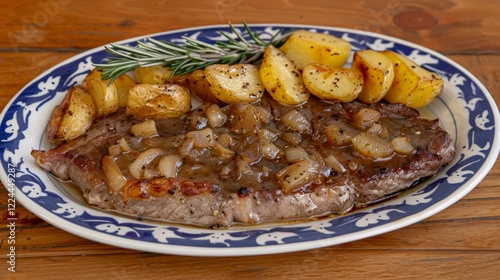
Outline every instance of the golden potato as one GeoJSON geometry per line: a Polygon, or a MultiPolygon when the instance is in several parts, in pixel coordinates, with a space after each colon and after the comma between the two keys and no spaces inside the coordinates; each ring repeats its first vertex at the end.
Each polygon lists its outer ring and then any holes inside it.
{"type": "Polygon", "coordinates": [[[329,34],[318,33],[304,30],[293,31],[291,36],[287,40],[280,48],[280,49],[298,68],[302,70],[307,65],[313,63],[318,63],[326,65],[330,67],[342,67],[346,62],[349,57],[351,50],[351,44],[344,40],[329,34]]]}
{"type": "Polygon", "coordinates": [[[96,112],[96,118],[101,118],[106,116],[118,110],[119,106],[119,100],[116,85],[113,83],[109,83],[109,80],[103,80],[101,75],[101,71],[94,68],[85,78],[82,83],[84,88],[92,97],[94,101],[96,112]]]}
{"type": "Polygon", "coordinates": [[[204,71],[205,78],[209,85],[210,90],[215,97],[225,103],[246,102],[252,103],[260,99],[264,93],[265,89],[260,79],[258,66],[250,64],[237,64],[233,65],[223,64],[214,64],[206,67],[204,71]]]}
{"type": "Polygon", "coordinates": [[[98,70],[99,69],[94,68],[85,78],[82,84],[83,84],[84,88],[88,89],[93,86],[89,84],[91,79],[101,80],[105,83],[110,87],[109,91],[114,91],[112,87],[116,87],[117,94],[118,100],[118,106],[122,107],[126,106],[127,100],[128,91],[131,86],[135,84],[135,82],[130,76],[126,75],[122,75],[117,78],[110,84],[110,80],[102,80],[102,71],[98,70]]]}
{"type": "Polygon", "coordinates": [[[204,70],[196,70],[191,73],[189,80],[189,88],[192,94],[196,97],[202,101],[209,102],[214,104],[223,105],[224,103],[215,97],[211,91],[209,84],[205,77],[204,70]]]}
{"type": "Polygon", "coordinates": [[[130,87],[136,84],[135,82],[130,76],[126,75],[121,75],[113,81],[114,86],[115,85],[117,93],[118,99],[118,105],[121,107],[125,107],[127,104],[128,94],[130,87]]]}
{"type": "Polygon", "coordinates": [[[268,46],[264,54],[260,69],[260,77],[263,84],[269,94],[278,102],[285,105],[299,105],[305,103],[309,98],[310,94],[305,87],[303,83],[300,70],[277,48],[272,46],[268,46]]]}
{"type": "Polygon", "coordinates": [[[106,116],[118,110],[119,106],[117,90],[115,85],[113,84],[108,85],[107,81],[105,81],[98,79],[88,79],[85,83],[85,89],[92,97],[96,106],[96,118],[101,118],[106,116]]]}
{"type": "Polygon", "coordinates": [[[134,69],[134,78],[137,83],[148,84],[155,84],[176,83],[185,85],[189,76],[190,75],[176,75],[172,76],[173,69],[160,65],[155,66],[139,67],[134,69]]]}
{"type": "Polygon", "coordinates": [[[366,103],[375,103],[381,100],[387,92],[391,86],[394,78],[394,70],[392,62],[388,57],[381,53],[371,50],[362,50],[355,52],[353,60],[352,67],[360,71],[363,75],[363,87],[358,97],[359,100],[366,103]]]}
{"type": "Polygon", "coordinates": [[[58,107],[56,107],[49,121],[46,133],[50,142],[55,143],[59,143],[71,140],[83,135],[94,122],[96,113],[95,105],[92,96],[84,90],[82,86],[78,85],[69,89],[64,98],[58,107]]]}
{"type": "Polygon", "coordinates": [[[130,88],[126,110],[126,114],[139,118],[150,119],[175,118],[182,116],[191,109],[191,99],[189,90],[185,87],[175,84],[154,84],[136,84],[130,88]]]}
{"type": "Polygon", "coordinates": [[[336,68],[330,67],[320,64],[310,64],[305,66],[302,73],[304,84],[311,93],[321,99],[337,102],[349,102],[357,98],[363,86],[363,77],[360,71],[354,68],[336,68]]]}
{"type": "Polygon", "coordinates": [[[442,92],[444,83],[442,78],[438,75],[423,68],[410,59],[392,51],[382,51],[383,54],[390,58],[394,66],[395,75],[392,85],[389,89],[384,98],[391,103],[401,103],[409,106],[413,108],[419,108],[427,105],[437,98],[442,92]]]}

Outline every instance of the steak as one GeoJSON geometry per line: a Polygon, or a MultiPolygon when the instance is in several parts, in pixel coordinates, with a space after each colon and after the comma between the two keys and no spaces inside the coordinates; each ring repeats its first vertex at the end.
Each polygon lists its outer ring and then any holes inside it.
{"type": "Polygon", "coordinates": [[[113,210],[137,217],[212,228],[228,227],[232,225],[307,219],[324,215],[343,213],[375,202],[409,187],[434,174],[454,157],[454,146],[450,135],[439,126],[437,119],[431,120],[422,118],[417,111],[404,105],[383,103],[367,104],[354,101],[349,103],[328,103],[312,98],[301,107],[283,106],[270,99],[264,99],[256,104],[237,103],[220,107],[205,103],[181,118],[154,120],[156,130],[153,135],[138,135],[130,130],[145,120],[131,118],[121,111],[97,121],[85,135],[46,151],[33,150],[32,154],[39,166],[60,179],[73,181],[81,190],[86,201],[97,208],[113,210]],[[161,159],[172,155],[176,161],[165,164],[161,159]],[[165,168],[173,168],[173,173],[164,173],[165,168]],[[220,109],[217,114],[210,113],[214,109],[220,109]]]}

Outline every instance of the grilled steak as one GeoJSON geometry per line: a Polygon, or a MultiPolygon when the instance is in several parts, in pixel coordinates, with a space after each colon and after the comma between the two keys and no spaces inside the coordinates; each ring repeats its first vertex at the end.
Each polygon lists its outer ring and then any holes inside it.
{"type": "Polygon", "coordinates": [[[370,203],[407,188],[417,181],[432,175],[453,158],[454,150],[452,138],[438,125],[438,121],[421,118],[418,112],[403,105],[381,103],[369,105],[357,102],[329,104],[312,98],[302,107],[286,107],[266,98],[258,104],[237,103],[220,108],[206,103],[180,119],[155,120],[156,132],[152,135],[131,134],[131,128],[145,121],[128,117],[122,111],[97,121],[85,135],[47,151],[33,150],[32,155],[40,166],[62,180],[70,180],[79,186],[88,204],[104,209],[110,209],[140,217],[213,228],[226,227],[233,225],[306,218],[333,213],[343,213],[370,203]]]}

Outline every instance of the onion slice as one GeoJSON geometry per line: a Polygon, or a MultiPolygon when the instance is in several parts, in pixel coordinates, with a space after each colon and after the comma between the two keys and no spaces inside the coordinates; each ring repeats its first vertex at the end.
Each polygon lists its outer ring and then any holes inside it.
{"type": "Polygon", "coordinates": [[[297,131],[301,133],[311,133],[312,129],[310,123],[305,115],[296,110],[292,110],[284,114],[281,118],[282,122],[286,125],[291,129],[295,131],[297,131]]]}
{"type": "Polygon", "coordinates": [[[223,113],[223,112],[220,107],[216,104],[212,104],[209,108],[207,108],[206,114],[207,116],[209,125],[213,128],[219,127],[223,125],[226,121],[227,119],[227,115],[223,113]]]}
{"type": "Polygon", "coordinates": [[[290,192],[300,187],[305,186],[313,181],[319,174],[319,164],[311,159],[304,159],[286,167],[276,172],[276,177],[284,192],[290,192]]]}
{"type": "Polygon", "coordinates": [[[133,125],[130,129],[131,133],[135,136],[140,137],[149,137],[158,134],[155,122],[152,120],[147,120],[143,122],[133,125]]]}
{"type": "Polygon", "coordinates": [[[108,186],[114,191],[118,191],[126,184],[127,180],[115,162],[112,156],[104,156],[102,159],[102,169],[106,178],[108,186]]]}
{"type": "Polygon", "coordinates": [[[327,166],[331,167],[334,171],[339,173],[343,173],[347,170],[343,165],[334,155],[330,154],[330,155],[326,157],[323,159],[327,166]]]}
{"type": "Polygon", "coordinates": [[[294,147],[290,147],[285,150],[285,156],[287,160],[291,163],[293,163],[309,158],[309,156],[305,149],[300,146],[292,146],[294,147]]]}
{"type": "Polygon", "coordinates": [[[168,178],[176,178],[180,167],[182,164],[182,160],[179,156],[175,155],[167,155],[162,158],[159,162],[159,166],[160,174],[165,177],[168,178]]]}
{"type": "Polygon", "coordinates": [[[210,128],[206,128],[202,130],[192,131],[191,131],[187,133],[187,139],[194,139],[193,147],[196,148],[206,148],[214,146],[215,142],[215,137],[212,129],[210,128]]]}
{"type": "Polygon", "coordinates": [[[137,179],[141,179],[143,176],[143,172],[147,164],[148,164],[153,161],[156,157],[163,154],[164,153],[162,149],[156,148],[151,148],[146,150],[139,154],[137,158],[130,164],[128,169],[130,173],[133,177],[137,179]]]}
{"type": "Polygon", "coordinates": [[[393,147],[390,142],[376,135],[371,134],[369,133],[363,132],[353,137],[352,142],[354,151],[366,158],[370,158],[376,160],[381,160],[389,158],[394,152],[393,147]]]}
{"type": "Polygon", "coordinates": [[[391,143],[393,148],[395,152],[401,155],[408,155],[412,154],[415,149],[410,142],[409,138],[408,137],[401,136],[393,139],[392,139],[391,143]]]}

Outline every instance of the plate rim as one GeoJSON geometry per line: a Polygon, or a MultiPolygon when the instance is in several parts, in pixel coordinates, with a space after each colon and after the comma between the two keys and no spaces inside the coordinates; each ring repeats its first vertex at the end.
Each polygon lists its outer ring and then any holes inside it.
{"type": "MultiPolygon", "coordinates": [[[[363,239],[396,230],[426,219],[447,208],[462,198],[476,187],[488,174],[496,161],[495,156],[489,156],[479,168],[484,172],[478,172],[478,176],[475,176],[468,181],[468,186],[459,186],[460,191],[452,199],[448,199],[443,203],[435,204],[426,209],[424,215],[420,212],[406,216],[395,223],[381,225],[336,237],[310,241],[290,243],[283,246],[273,244],[256,247],[206,247],[200,248],[192,246],[175,245],[175,250],[169,251],[171,244],[160,244],[135,239],[133,244],[126,242],[131,240],[76,225],[50,212],[40,211],[46,209],[37,204],[16,188],[16,199],[28,210],[52,225],[75,235],[92,241],[122,248],[166,254],[194,256],[241,256],[283,253],[330,246],[363,239]],[[102,237],[97,240],[89,237],[89,235],[98,235],[102,237]]],[[[298,28],[321,29],[373,37],[382,39],[397,43],[435,55],[438,59],[460,70],[469,79],[483,91],[489,105],[495,113],[493,117],[496,124],[500,123],[498,108],[490,92],[471,72],[455,61],[438,52],[412,42],[383,34],[355,29],[328,26],[299,24],[267,23],[249,24],[249,27],[298,28]]],[[[70,63],[104,49],[104,44],[77,54],[58,63],[43,72],[34,78],[14,95],[5,106],[0,115],[0,120],[4,119],[6,113],[16,99],[29,87],[51,72],[66,64],[70,63]]],[[[218,28],[227,28],[227,25],[217,24],[215,25],[205,25],[171,30],[133,37],[122,40],[115,43],[128,43],[150,37],[193,31],[199,31],[218,28]]],[[[499,154],[500,148],[500,130],[495,126],[496,133],[492,143],[491,153],[499,154]]],[[[0,173],[2,182],[6,182],[6,172],[2,167],[0,173]]],[[[234,24],[235,28],[242,26],[234,24]]]]}

